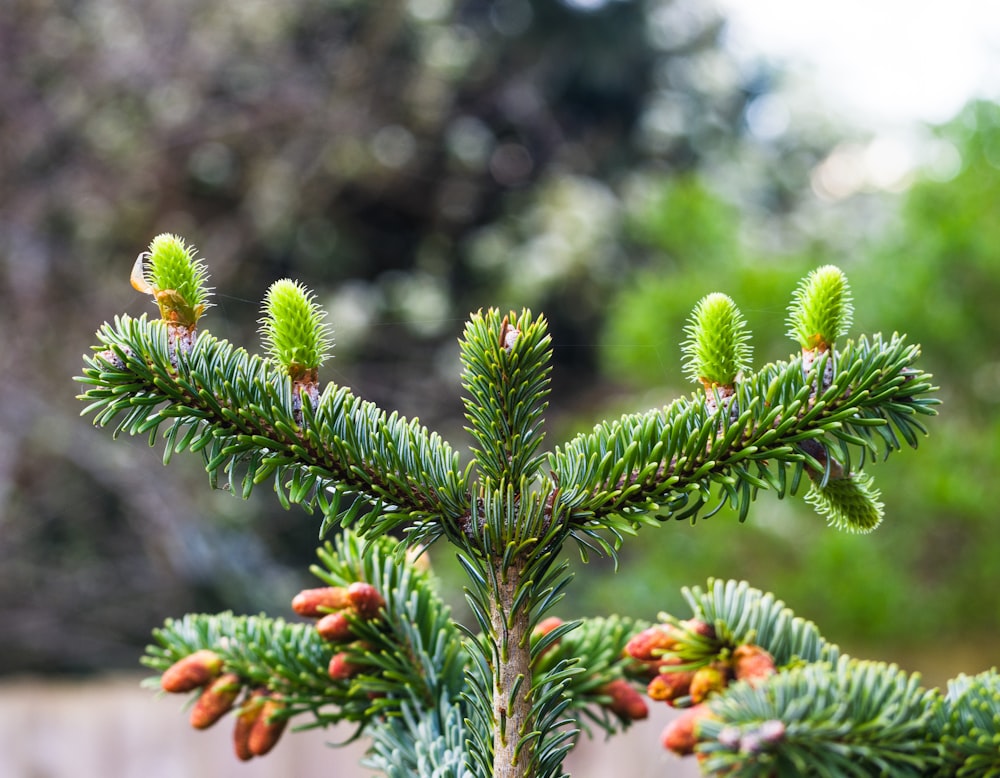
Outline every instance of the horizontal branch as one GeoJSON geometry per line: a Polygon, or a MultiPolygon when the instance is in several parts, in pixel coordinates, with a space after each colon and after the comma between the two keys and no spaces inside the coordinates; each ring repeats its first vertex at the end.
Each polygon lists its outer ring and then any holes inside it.
{"type": "Polygon", "coordinates": [[[829,356],[820,359],[806,375],[800,358],[768,365],[736,386],[735,394],[715,411],[704,395],[680,398],[668,406],[606,422],[555,450],[548,458],[553,478],[559,486],[555,507],[568,511],[571,523],[587,532],[610,528],[620,532],[622,520],[637,526],[649,514],[661,518],[695,518],[710,500],[713,485],[743,516],[759,489],[773,489],[780,496],[796,492],[804,467],[823,473],[827,466],[812,455],[816,441],[848,465],[854,455],[863,459],[883,449],[885,455],[902,447],[901,439],[914,448],[924,429],[917,417],[935,413],[930,376],[912,367],[920,350],[896,335],[886,342],[879,336],[850,343],[836,357],[836,371],[828,386],[818,386],[829,356]]]}
{"type": "Polygon", "coordinates": [[[377,516],[369,514],[368,520],[380,533],[406,521],[434,521],[461,516],[468,506],[466,476],[460,469],[458,456],[446,442],[413,420],[385,412],[342,387],[329,384],[315,405],[303,399],[301,415],[297,416],[291,382],[267,361],[203,332],[188,353],[173,353],[162,322],[123,316],[100,328],[98,353],[84,358],[88,366],[77,380],[90,386],[80,399],[91,401],[83,413],[95,413],[95,423],[104,427],[117,420],[116,433],[149,434],[151,446],[163,426],[166,442],[165,461],[181,450],[202,451],[214,483],[220,473],[227,474],[234,490],[246,497],[255,485],[272,478],[281,501],[328,509],[337,505],[328,491],[358,496],[381,507],[377,516]]]}

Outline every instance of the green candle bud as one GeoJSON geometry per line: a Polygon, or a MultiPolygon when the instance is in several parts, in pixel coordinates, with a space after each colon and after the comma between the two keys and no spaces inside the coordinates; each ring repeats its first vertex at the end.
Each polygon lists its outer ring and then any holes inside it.
{"type": "Polygon", "coordinates": [[[731,298],[721,293],[712,293],[703,298],[696,306],[685,329],[688,339],[681,345],[685,360],[684,371],[692,380],[699,381],[709,390],[715,387],[733,387],[740,373],[749,368],[751,355],[750,334],[743,316],[731,298]]]}
{"type": "Polygon", "coordinates": [[[853,312],[852,298],[846,276],[840,269],[832,265],[826,265],[813,271],[801,281],[794,294],[792,303],[789,307],[788,326],[788,335],[798,341],[804,351],[825,351],[831,348],[839,338],[846,334],[852,322],[853,312]]]}
{"type": "Polygon", "coordinates": [[[259,328],[265,350],[272,359],[288,372],[292,379],[298,381],[315,374],[320,365],[328,358],[333,339],[329,326],[323,322],[326,314],[315,301],[315,296],[299,282],[283,279],[273,283],[266,294],[259,328]]]}
{"type": "Polygon", "coordinates": [[[153,295],[157,302],[162,317],[166,322],[192,329],[209,305],[210,288],[206,285],[207,273],[203,260],[196,258],[195,246],[187,246],[182,238],[168,233],[155,236],[147,251],[139,255],[133,267],[131,283],[139,291],[153,295]]]}
{"type": "Polygon", "coordinates": [[[821,516],[825,517],[829,525],[848,532],[864,534],[872,531],[878,527],[884,515],[884,506],[880,499],[880,491],[873,486],[873,478],[862,472],[848,474],[846,477],[828,480],[824,486],[814,482],[805,498],[821,516]]]}

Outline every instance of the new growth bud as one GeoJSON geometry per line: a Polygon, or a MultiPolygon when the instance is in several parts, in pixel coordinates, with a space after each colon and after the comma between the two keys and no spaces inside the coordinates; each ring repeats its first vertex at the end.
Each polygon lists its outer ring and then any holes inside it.
{"type": "Polygon", "coordinates": [[[197,323],[209,305],[210,288],[206,285],[207,273],[203,261],[195,258],[196,249],[185,245],[184,239],[165,233],[153,238],[148,251],[140,254],[133,265],[130,282],[136,290],[153,296],[157,303],[162,319],[167,325],[171,358],[175,366],[177,352],[188,353],[193,346],[197,323]]]}
{"type": "Polygon", "coordinates": [[[709,395],[717,391],[722,398],[730,396],[739,376],[750,367],[751,349],[749,342],[750,334],[744,318],[732,299],[723,293],[713,293],[703,298],[696,306],[685,329],[687,340],[682,343],[685,373],[693,380],[701,383],[709,395]]]}
{"type": "Polygon", "coordinates": [[[813,482],[805,499],[815,509],[818,514],[825,517],[829,525],[848,532],[864,534],[872,531],[878,527],[884,517],[884,506],[880,499],[880,491],[873,486],[873,479],[864,472],[853,472],[841,478],[830,478],[825,484],[813,482]]]}
{"type": "Polygon", "coordinates": [[[288,373],[294,382],[315,381],[317,370],[327,358],[333,341],[329,326],[324,323],[325,313],[315,301],[315,295],[300,283],[289,279],[281,279],[273,283],[266,293],[259,330],[264,348],[272,360],[288,373]]]}
{"type": "Polygon", "coordinates": [[[840,269],[832,265],[826,265],[811,272],[802,280],[794,293],[788,316],[788,334],[798,342],[804,352],[824,352],[832,348],[837,340],[848,332],[853,316],[853,307],[850,289],[845,275],[840,269]]]}
{"type": "Polygon", "coordinates": [[[210,289],[206,286],[207,274],[203,261],[195,258],[196,250],[193,246],[188,247],[182,238],[164,232],[153,239],[147,251],[138,256],[132,270],[131,279],[132,286],[138,291],[152,295],[157,303],[164,321],[194,330],[201,316],[209,305],[210,289]]]}

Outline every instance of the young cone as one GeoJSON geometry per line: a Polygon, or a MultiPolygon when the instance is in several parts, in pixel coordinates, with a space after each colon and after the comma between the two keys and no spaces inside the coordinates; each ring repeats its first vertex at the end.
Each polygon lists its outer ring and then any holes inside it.
{"type": "Polygon", "coordinates": [[[208,683],[218,676],[223,666],[223,661],[218,655],[206,648],[195,652],[177,661],[166,670],[161,677],[161,687],[164,691],[172,693],[181,693],[191,691],[208,683]]]}

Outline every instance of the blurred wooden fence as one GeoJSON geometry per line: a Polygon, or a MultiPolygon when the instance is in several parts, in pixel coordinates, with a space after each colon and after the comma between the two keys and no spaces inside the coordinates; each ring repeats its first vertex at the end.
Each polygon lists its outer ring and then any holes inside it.
{"type": "MultiPolygon", "coordinates": [[[[365,748],[362,742],[334,750],[325,744],[348,737],[351,729],[287,733],[273,752],[266,757],[240,764],[233,755],[230,739],[231,720],[224,720],[215,728],[200,733],[187,726],[181,698],[159,698],[138,686],[139,678],[128,676],[73,683],[29,679],[0,682],[0,777],[5,778],[332,778],[370,778],[374,774],[357,766],[365,748]]],[[[656,705],[650,720],[636,724],[629,732],[609,740],[584,740],[568,760],[567,769],[574,778],[685,778],[698,775],[695,765],[666,754],[659,745],[659,734],[670,713],[665,706],[656,705]]]]}

